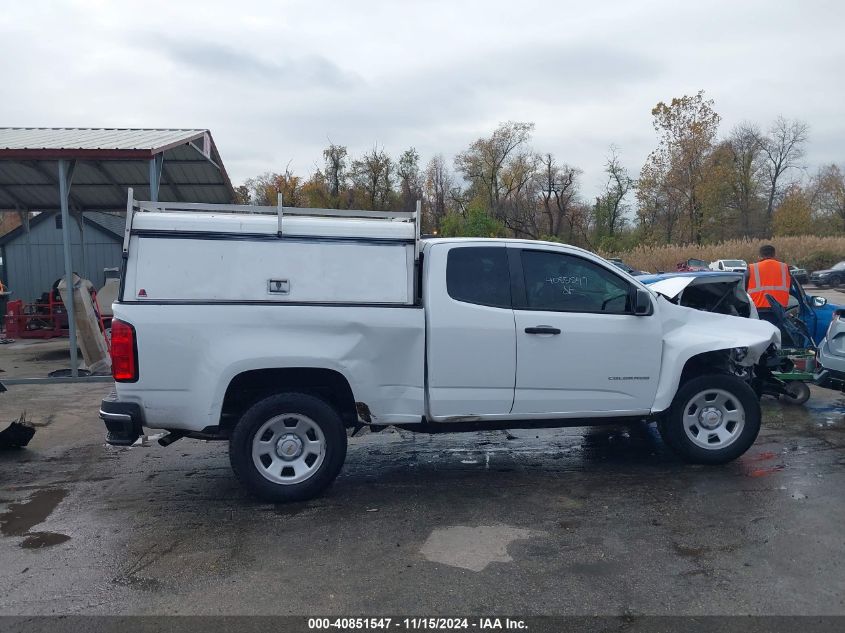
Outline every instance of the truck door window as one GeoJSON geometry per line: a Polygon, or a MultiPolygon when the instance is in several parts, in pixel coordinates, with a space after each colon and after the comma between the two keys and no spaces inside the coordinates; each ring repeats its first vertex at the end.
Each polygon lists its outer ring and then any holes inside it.
{"type": "Polygon", "coordinates": [[[606,313],[622,314],[631,312],[631,287],[629,283],[610,271],[585,259],[565,254],[545,251],[523,250],[521,256],[528,309],[558,311],[606,313]]]}
{"type": "Polygon", "coordinates": [[[457,247],[449,251],[447,261],[447,291],[450,297],[458,301],[501,308],[511,308],[510,281],[506,247],[457,247]]]}

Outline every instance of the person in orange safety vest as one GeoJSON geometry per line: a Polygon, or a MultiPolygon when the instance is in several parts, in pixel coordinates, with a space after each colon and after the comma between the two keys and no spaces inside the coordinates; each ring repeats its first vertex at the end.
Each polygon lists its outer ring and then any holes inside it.
{"type": "Polygon", "coordinates": [[[775,258],[776,252],[773,245],[765,245],[760,248],[760,261],[749,265],[747,274],[746,285],[748,293],[757,308],[760,318],[769,321],[775,320],[771,314],[770,305],[766,295],[770,296],[784,308],[788,307],[790,292],[791,278],[787,264],[779,261],[775,258]]]}

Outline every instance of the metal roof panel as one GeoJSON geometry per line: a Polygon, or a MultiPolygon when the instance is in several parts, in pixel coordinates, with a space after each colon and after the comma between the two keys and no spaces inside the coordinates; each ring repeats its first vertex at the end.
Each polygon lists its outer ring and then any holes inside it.
{"type": "Polygon", "coordinates": [[[155,129],[133,128],[28,128],[0,127],[0,149],[13,150],[41,150],[45,149],[62,150],[82,149],[89,150],[142,150],[155,151],[177,144],[182,144],[205,134],[208,130],[196,129],[155,129]]]}

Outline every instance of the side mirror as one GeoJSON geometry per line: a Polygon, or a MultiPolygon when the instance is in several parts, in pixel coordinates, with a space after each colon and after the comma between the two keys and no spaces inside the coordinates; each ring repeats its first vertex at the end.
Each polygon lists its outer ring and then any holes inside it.
{"type": "Polygon", "coordinates": [[[819,296],[812,296],[812,302],[814,307],[821,307],[826,306],[828,302],[827,298],[819,296]]]}
{"type": "Polygon", "coordinates": [[[653,307],[651,295],[647,290],[641,288],[637,288],[636,291],[634,303],[634,314],[638,316],[647,316],[653,313],[653,307]]]}

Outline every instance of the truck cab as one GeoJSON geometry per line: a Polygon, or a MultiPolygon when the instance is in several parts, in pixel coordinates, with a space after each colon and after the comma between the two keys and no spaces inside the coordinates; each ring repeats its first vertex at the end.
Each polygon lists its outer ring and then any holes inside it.
{"type": "Polygon", "coordinates": [[[539,241],[471,238],[419,239],[419,214],[304,209],[198,205],[186,208],[167,203],[136,202],[130,198],[120,296],[114,305],[112,348],[116,392],[100,407],[111,444],[132,444],[146,427],[168,429],[164,445],[183,437],[227,440],[234,473],[253,493],[277,501],[309,498],[324,489],[339,472],[346,454],[347,430],[366,424],[377,430],[388,425],[428,433],[499,428],[526,428],[656,421],[665,440],[684,460],[700,463],[722,463],[738,457],[753,443],[760,426],[759,401],[754,389],[754,367],[779,345],[779,331],[769,323],[698,311],[672,304],[605,259],[577,247],[539,241]]]}

